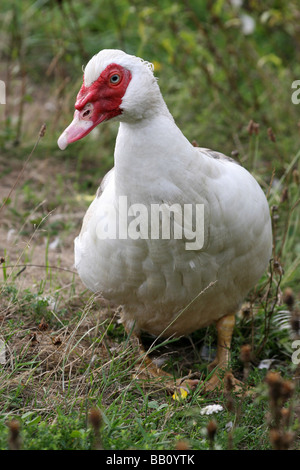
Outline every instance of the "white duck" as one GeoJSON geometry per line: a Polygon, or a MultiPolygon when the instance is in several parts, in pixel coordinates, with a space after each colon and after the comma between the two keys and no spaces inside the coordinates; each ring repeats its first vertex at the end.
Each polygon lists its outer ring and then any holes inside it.
{"type": "MultiPolygon", "coordinates": [[[[90,60],[84,71],[83,84],[76,99],[74,119],[57,141],[61,149],[86,135],[101,122],[112,119],[120,121],[114,156],[115,166],[106,176],[84,218],[80,235],[75,239],[75,265],[84,284],[93,291],[101,293],[104,297],[123,306],[126,330],[145,331],[158,336],[185,335],[216,321],[218,336],[217,357],[211,366],[228,367],[229,351],[235,316],[244,297],[260,278],[270,260],[272,240],[269,208],[265,195],[256,181],[246,170],[230,159],[217,152],[193,146],[177,127],[164,101],[153,73],[153,66],[141,59],[118,50],[102,50],[90,60]],[[193,221],[190,231],[180,232],[171,224],[170,236],[157,235],[154,215],[158,207],[165,214],[175,209],[173,217],[185,229],[181,210],[192,207],[193,221]],[[195,219],[196,207],[200,208],[199,217],[195,219]],[[195,243],[190,242],[193,234],[195,243]],[[201,210],[204,206],[204,220],[201,210]]],[[[219,382],[217,367],[207,386],[207,390],[215,388],[219,382]]],[[[156,366],[151,365],[152,373],[157,374],[156,366]]]]}

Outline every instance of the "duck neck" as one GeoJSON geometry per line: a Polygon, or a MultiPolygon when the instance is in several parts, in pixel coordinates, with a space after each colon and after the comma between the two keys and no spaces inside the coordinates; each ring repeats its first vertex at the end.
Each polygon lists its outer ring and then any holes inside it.
{"type": "Polygon", "coordinates": [[[176,125],[172,117],[168,112],[135,122],[121,122],[120,125],[115,148],[115,171],[116,195],[138,195],[148,192],[153,192],[153,186],[162,185],[162,181],[172,181],[174,172],[180,174],[184,164],[190,153],[192,147],[176,125]]]}

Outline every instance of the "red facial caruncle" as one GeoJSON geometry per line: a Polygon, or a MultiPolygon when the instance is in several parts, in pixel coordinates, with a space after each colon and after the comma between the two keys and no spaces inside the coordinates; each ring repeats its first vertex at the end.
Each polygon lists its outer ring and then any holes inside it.
{"type": "Polygon", "coordinates": [[[77,96],[73,121],[65,130],[58,140],[58,144],[61,149],[65,149],[68,144],[84,137],[95,127],[102,122],[114,118],[122,113],[121,105],[122,100],[131,79],[131,75],[130,71],[119,65],[114,63],[107,66],[96,81],[89,86],[85,86],[85,80],[77,96]]]}

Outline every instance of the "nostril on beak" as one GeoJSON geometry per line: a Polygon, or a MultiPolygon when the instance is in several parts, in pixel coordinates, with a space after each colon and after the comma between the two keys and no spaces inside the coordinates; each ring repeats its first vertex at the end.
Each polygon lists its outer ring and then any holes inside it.
{"type": "Polygon", "coordinates": [[[89,118],[92,113],[93,109],[93,105],[90,103],[88,103],[81,112],[81,118],[84,119],[89,119],[89,118]]]}

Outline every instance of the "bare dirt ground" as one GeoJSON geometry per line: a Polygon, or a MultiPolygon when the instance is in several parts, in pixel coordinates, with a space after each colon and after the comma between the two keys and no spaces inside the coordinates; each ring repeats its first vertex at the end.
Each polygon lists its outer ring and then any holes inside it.
{"type": "MultiPolygon", "coordinates": [[[[47,193],[44,198],[45,189],[51,180],[55,182],[55,177],[58,173],[63,174],[63,167],[53,160],[33,160],[26,168],[20,179],[18,180],[24,164],[18,160],[9,161],[10,172],[0,179],[0,201],[4,201],[9,196],[10,201],[8,205],[3,207],[0,216],[0,250],[3,257],[5,251],[9,261],[9,266],[15,266],[15,268],[7,268],[8,274],[19,271],[27,264],[26,270],[18,276],[23,288],[30,287],[36,282],[40,281],[45,270],[45,253],[47,249],[47,261],[49,266],[64,268],[68,274],[64,276],[62,268],[60,272],[62,277],[72,277],[72,270],[75,274],[73,251],[73,242],[79,231],[84,210],[66,212],[65,207],[57,207],[47,213],[47,193]],[[48,241],[47,224],[60,223],[65,224],[71,222],[74,230],[51,236],[48,241]],[[33,193],[38,187],[36,196],[37,202],[33,201],[32,209],[28,207],[28,196],[26,197],[22,188],[26,181],[30,181],[33,193]],[[34,224],[35,219],[44,218],[44,223],[40,228],[34,224]],[[13,213],[18,211],[18,217],[13,213]],[[17,186],[13,188],[17,180],[17,186]]],[[[0,158],[0,173],[3,173],[5,166],[5,158],[0,158]]],[[[79,285],[81,281],[76,277],[79,285]]]]}

